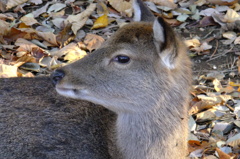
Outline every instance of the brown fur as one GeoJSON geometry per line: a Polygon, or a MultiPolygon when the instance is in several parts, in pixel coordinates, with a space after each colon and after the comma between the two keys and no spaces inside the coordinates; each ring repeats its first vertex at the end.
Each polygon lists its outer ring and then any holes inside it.
{"type": "Polygon", "coordinates": [[[22,78],[0,79],[0,142],[0,158],[3,159],[82,159],[107,159],[111,158],[108,152],[108,143],[112,143],[107,137],[115,118],[113,113],[101,107],[88,102],[73,100],[59,96],[54,89],[49,78],[47,77],[40,78],[22,78]]]}

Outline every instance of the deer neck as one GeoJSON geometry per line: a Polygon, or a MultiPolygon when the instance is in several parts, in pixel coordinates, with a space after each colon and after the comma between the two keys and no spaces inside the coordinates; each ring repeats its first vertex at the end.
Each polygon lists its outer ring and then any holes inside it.
{"type": "Polygon", "coordinates": [[[170,132],[174,133],[174,125],[172,125],[173,121],[165,114],[160,112],[167,112],[163,111],[154,110],[156,111],[151,111],[143,113],[136,113],[128,114],[126,113],[118,114],[117,125],[116,124],[117,130],[117,140],[118,146],[123,155],[125,159],[135,159],[139,158],[146,159],[159,159],[159,156],[163,156],[164,150],[169,146],[176,146],[174,145],[169,145],[168,141],[171,136],[170,132]],[[165,148],[162,151],[161,148],[165,148]]]}

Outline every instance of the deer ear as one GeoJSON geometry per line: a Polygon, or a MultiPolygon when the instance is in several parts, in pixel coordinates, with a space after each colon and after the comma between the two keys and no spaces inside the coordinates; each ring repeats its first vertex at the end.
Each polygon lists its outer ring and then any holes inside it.
{"type": "Polygon", "coordinates": [[[148,21],[153,22],[154,20],[154,16],[153,14],[148,8],[142,1],[143,0],[133,0],[134,17],[134,21],[148,21]]]}
{"type": "Polygon", "coordinates": [[[176,36],[174,32],[170,26],[161,18],[159,17],[154,20],[153,27],[153,37],[155,46],[158,53],[163,63],[170,69],[174,69],[175,67],[176,60],[177,54],[177,43],[176,36]]]}

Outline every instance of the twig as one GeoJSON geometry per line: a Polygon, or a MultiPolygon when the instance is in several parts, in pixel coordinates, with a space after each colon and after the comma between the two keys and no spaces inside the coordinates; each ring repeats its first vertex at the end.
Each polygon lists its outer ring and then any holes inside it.
{"type": "Polygon", "coordinates": [[[227,53],[231,52],[234,46],[232,47],[227,51],[226,52],[214,57],[214,58],[208,60],[205,62],[208,62],[220,57],[227,54],[227,53]]]}
{"type": "Polygon", "coordinates": [[[219,45],[218,41],[217,39],[216,43],[216,47],[210,58],[211,60],[212,58],[215,54],[218,48],[218,43],[219,45]]]}

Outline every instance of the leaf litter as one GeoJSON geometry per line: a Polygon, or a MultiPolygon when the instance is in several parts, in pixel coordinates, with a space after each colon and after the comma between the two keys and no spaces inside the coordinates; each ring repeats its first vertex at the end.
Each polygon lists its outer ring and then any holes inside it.
{"type": "MultiPolygon", "coordinates": [[[[238,0],[199,0],[195,1],[187,0],[180,0],[176,1],[168,0],[149,0],[145,2],[155,16],[161,16],[183,36],[193,62],[193,83],[189,113],[190,117],[189,124],[189,158],[219,159],[235,159],[239,158],[240,148],[240,82],[239,78],[240,66],[240,5],[238,0]]],[[[20,0],[14,1],[11,0],[7,1],[0,1],[0,49],[0,78],[17,77],[30,77],[48,75],[55,69],[68,64],[82,58],[93,51],[99,48],[103,42],[109,38],[118,28],[132,21],[132,15],[133,13],[131,1],[127,0],[104,0],[100,2],[92,0],[86,1],[70,1],[20,0]]]]}

